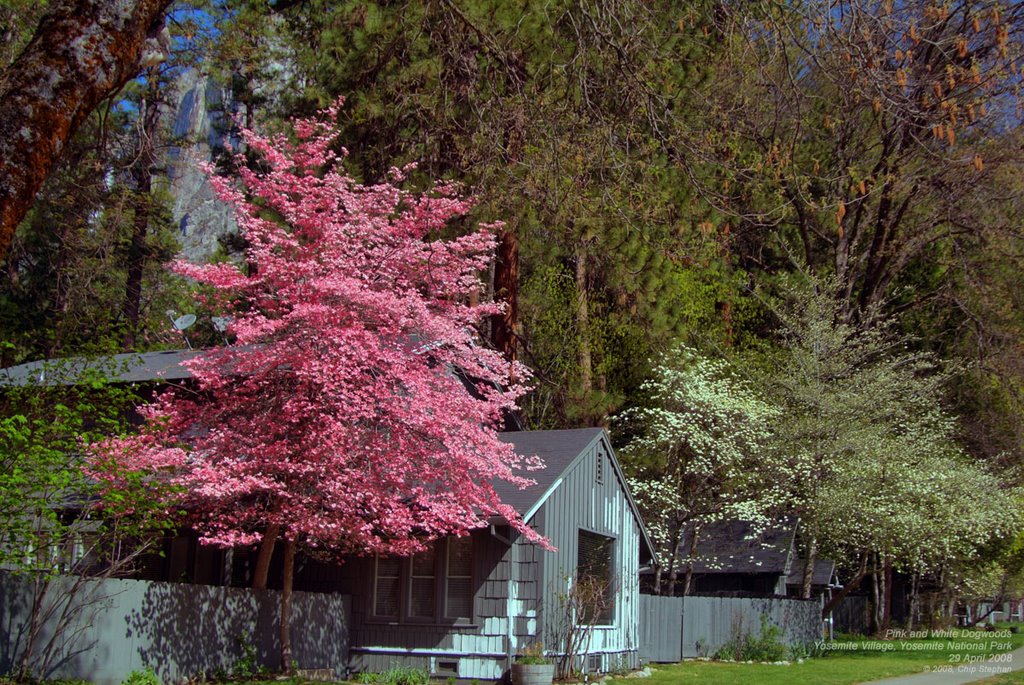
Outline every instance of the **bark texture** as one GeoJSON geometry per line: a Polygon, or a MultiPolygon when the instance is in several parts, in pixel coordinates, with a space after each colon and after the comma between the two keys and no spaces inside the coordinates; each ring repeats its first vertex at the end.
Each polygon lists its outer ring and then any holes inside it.
{"type": "Polygon", "coordinates": [[[159,34],[163,13],[173,0],[64,0],[53,4],[53,9],[44,16],[30,43],[12,64],[0,74],[0,261],[6,257],[15,229],[30,209],[36,194],[59,158],[65,143],[98,104],[115,92],[139,72],[147,36],[159,34]]]}
{"type": "Polygon", "coordinates": [[[291,616],[294,573],[294,563],[296,548],[296,541],[286,538],[284,545],[284,557],[280,617],[281,671],[285,674],[290,675],[294,673],[293,654],[291,639],[290,624],[291,616]]]}
{"type": "Polygon", "coordinates": [[[508,360],[517,360],[517,349],[515,328],[518,318],[519,262],[519,249],[518,238],[513,229],[506,227],[499,232],[493,281],[494,298],[505,303],[504,312],[491,316],[491,341],[495,349],[503,353],[508,360]]]}
{"type": "Polygon", "coordinates": [[[147,241],[149,223],[152,210],[152,189],[153,169],[157,162],[155,141],[160,119],[160,80],[157,67],[150,67],[146,72],[148,85],[137,153],[137,160],[133,173],[135,181],[135,206],[131,240],[129,244],[125,298],[122,310],[126,330],[122,346],[126,352],[136,350],[136,337],[139,327],[143,280],[147,262],[150,256],[147,241]]]}

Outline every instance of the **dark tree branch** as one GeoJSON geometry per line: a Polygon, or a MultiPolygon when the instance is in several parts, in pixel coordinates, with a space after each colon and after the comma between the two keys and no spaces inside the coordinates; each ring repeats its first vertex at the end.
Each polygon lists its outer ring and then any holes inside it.
{"type": "Polygon", "coordinates": [[[0,260],[6,256],[15,230],[30,209],[36,194],[51,172],[67,141],[95,108],[139,72],[149,50],[156,47],[156,37],[161,34],[163,13],[173,0],[63,0],[44,16],[30,43],[12,64],[0,74],[0,260]]]}

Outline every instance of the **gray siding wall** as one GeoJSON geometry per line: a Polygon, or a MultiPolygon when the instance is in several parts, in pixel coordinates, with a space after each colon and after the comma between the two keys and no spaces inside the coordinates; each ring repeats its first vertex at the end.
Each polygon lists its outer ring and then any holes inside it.
{"type": "MultiPolygon", "coordinates": [[[[597,656],[600,671],[626,666],[633,667],[638,663],[640,525],[627,499],[625,487],[610,461],[610,448],[603,438],[594,443],[570,471],[565,474],[563,482],[544,504],[541,529],[558,551],[545,554],[541,564],[544,599],[542,609],[542,631],[544,646],[550,650],[558,650],[567,618],[564,602],[558,598],[567,594],[576,570],[580,528],[614,538],[614,567],[619,589],[615,597],[614,619],[611,626],[595,626],[590,637],[589,654],[597,656]],[[598,483],[599,458],[602,478],[598,483]]],[[[520,639],[516,645],[517,651],[526,645],[520,639]]]]}
{"type": "MultiPolygon", "coordinates": [[[[371,615],[372,587],[374,568],[373,558],[350,560],[339,571],[339,584],[349,589],[353,596],[351,667],[353,671],[380,672],[396,666],[423,668],[435,675],[474,679],[499,679],[507,667],[507,649],[510,626],[508,610],[509,590],[513,577],[522,578],[522,591],[528,595],[534,592],[536,572],[516,565],[513,549],[532,547],[516,541],[512,547],[492,535],[487,528],[472,532],[474,544],[474,618],[470,625],[387,622],[374,619],[371,615]]],[[[514,616],[510,629],[525,627],[514,616]]],[[[531,550],[519,552],[523,555],[532,554],[531,550]]]]}
{"type": "MultiPolygon", "coordinates": [[[[278,622],[279,592],[132,580],[86,580],[78,578],[58,578],[48,592],[45,607],[56,609],[36,640],[36,653],[49,642],[60,614],[69,616],[68,624],[49,664],[35,663],[35,676],[43,678],[87,679],[99,685],[117,685],[133,670],[151,667],[165,683],[179,682],[219,669],[228,670],[244,656],[243,645],[252,645],[260,662],[274,669],[279,666],[278,622]]],[[[347,596],[298,593],[293,594],[292,636],[294,655],[301,668],[326,668],[343,675],[348,658],[350,600],[347,596]]],[[[25,647],[33,595],[31,582],[0,572],[0,674],[15,668],[25,647]]]]}

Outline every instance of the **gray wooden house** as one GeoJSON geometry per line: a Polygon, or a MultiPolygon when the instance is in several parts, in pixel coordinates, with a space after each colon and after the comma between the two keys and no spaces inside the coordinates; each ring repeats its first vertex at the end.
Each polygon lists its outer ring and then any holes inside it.
{"type": "MultiPolygon", "coordinates": [[[[820,597],[832,588],[841,587],[838,578],[836,565],[834,561],[829,559],[815,559],[812,575],[811,597],[820,597]]],[[[788,595],[796,597],[800,596],[802,589],[806,563],[806,559],[798,559],[793,564],[786,582],[788,595]]]]}
{"type": "MultiPolygon", "coordinates": [[[[396,665],[423,667],[435,676],[487,680],[499,680],[522,650],[540,645],[553,657],[563,652],[566,629],[574,621],[589,626],[577,666],[591,673],[639,665],[639,573],[653,562],[653,548],[606,432],[598,427],[574,430],[508,432],[500,435],[522,455],[538,455],[546,467],[528,474],[537,484],[521,490],[503,481],[494,483],[499,495],[534,529],[547,537],[556,550],[546,551],[524,540],[504,520],[493,520],[467,537],[439,539],[429,551],[407,558],[353,557],[339,563],[303,557],[297,562],[295,590],[350,595],[351,617],[348,636],[350,671],[381,671],[396,665]],[[598,605],[570,617],[567,599],[582,580],[601,588],[598,605]]],[[[44,364],[28,364],[0,371],[0,385],[59,384],[76,382],[83,370],[100,367],[107,379],[129,383],[189,382],[190,373],[179,364],[197,352],[173,351],[109,357],[104,360],[58,360],[44,364]]],[[[165,541],[164,554],[152,558],[140,576],[147,580],[247,586],[254,550],[221,550],[198,545],[195,536],[184,533],[165,541]]]]}
{"type": "Polygon", "coordinates": [[[475,679],[500,679],[523,648],[540,644],[553,656],[561,652],[568,620],[566,598],[580,577],[587,576],[607,582],[607,596],[592,617],[575,617],[593,626],[578,666],[590,672],[638,666],[639,578],[640,565],[652,562],[651,545],[605,430],[589,429],[503,433],[502,439],[513,444],[519,454],[541,456],[546,468],[529,474],[536,484],[522,491],[505,483],[495,483],[500,496],[536,530],[544,534],[558,551],[545,551],[518,535],[501,520],[464,538],[439,540],[431,552],[404,559],[354,558],[339,567],[326,564],[307,565],[296,578],[296,588],[345,592],[352,596],[350,668],[355,671],[380,671],[397,664],[425,668],[435,675],[475,679]]]}

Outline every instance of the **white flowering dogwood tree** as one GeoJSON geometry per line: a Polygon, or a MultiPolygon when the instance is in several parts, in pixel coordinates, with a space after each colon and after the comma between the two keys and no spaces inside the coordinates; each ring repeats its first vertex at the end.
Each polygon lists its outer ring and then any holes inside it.
{"type": "Polygon", "coordinates": [[[622,453],[632,472],[631,487],[644,513],[663,564],[656,572],[655,587],[669,595],[675,594],[680,570],[684,571],[683,595],[689,592],[693,559],[702,526],[721,517],[761,518],[768,503],[758,498],[763,489],[755,485],[756,470],[766,457],[765,449],[777,410],[758,395],[750,384],[736,375],[725,361],[706,358],[690,347],[682,346],[663,356],[655,366],[653,378],[641,387],[650,399],[649,405],[624,412],[619,427],[637,432],[622,453]],[[680,552],[679,547],[685,532],[690,531],[690,549],[680,552]]]}

